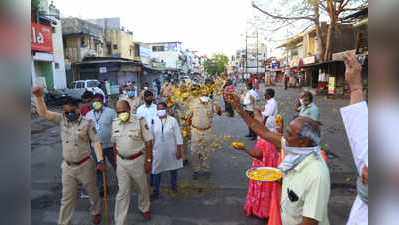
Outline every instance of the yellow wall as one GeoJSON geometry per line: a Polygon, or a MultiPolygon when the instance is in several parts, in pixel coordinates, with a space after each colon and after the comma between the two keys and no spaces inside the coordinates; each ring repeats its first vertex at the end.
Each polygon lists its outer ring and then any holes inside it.
{"type": "Polygon", "coordinates": [[[114,55],[118,54],[119,56],[123,58],[134,59],[135,55],[134,54],[134,43],[133,36],[125,32],[118,30],[108,30],[106,34],[106,40],[110,42],[111,42],[111,52],[107,52],[107,55],[111,56],[114,55]],[[115,44],[118,46],[118,50],[113,48],[115,44]],[[130,48],[132,48],[132,52],[130,52],[130,48]]]}

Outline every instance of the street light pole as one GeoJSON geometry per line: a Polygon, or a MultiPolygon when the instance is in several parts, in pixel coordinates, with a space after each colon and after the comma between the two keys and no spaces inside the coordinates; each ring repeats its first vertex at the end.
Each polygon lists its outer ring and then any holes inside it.
{"type": "Polygon", "coordinates": [[[245,38],[246,42],[245,55],[245,71],[247,75],[248,72],[248,42],[247,37],[248,39],[247,33],[246,31],[245,38]]]}
{"type": "Polygon", "coordinates": [[[259,60],[258,57],[259,53],[258,49],[259,45],[258,40],[258,29],[256,32],[256,46],[257,44],[256,49],[256,61],[257,59],[256,63],[257,71],[257,76],[258,74],[258,64],[259,60]]]}

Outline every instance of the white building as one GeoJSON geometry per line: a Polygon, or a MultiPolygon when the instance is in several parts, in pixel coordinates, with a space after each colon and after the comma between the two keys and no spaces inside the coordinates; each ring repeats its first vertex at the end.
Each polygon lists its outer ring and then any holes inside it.
{"type": "Polygon", "coordinates": [[[53,4],[49,5],[47,0],[42,0],[39,9],[39,14],[35,21],[32,21],[31,35],[32,49],[32,82],[36,84],[41,84],[50,89],[61,89],[66,88],[66,76],[64,60],[64,56],[62,34],[61,22],[59,18],[59,11],[53,4]]]}
{"type": "Polygon", "coordinates": [[[158,42],[154,43],[146,43],[145,45],[152,50],[152,57],[158,59],[165,64],[165,68],[171,70],[181,70],[183,69],[184,59],[184,54],[182,50],[182,42],[158,42]]]}

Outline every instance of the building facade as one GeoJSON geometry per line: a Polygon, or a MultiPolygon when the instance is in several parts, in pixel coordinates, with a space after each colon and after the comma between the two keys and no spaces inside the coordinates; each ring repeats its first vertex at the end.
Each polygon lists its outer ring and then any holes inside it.
{"type": "Polygon", "coordinates": [[[52,4],[48,4],[47,0],[41,0],[38,9],[32,12],[31,29],[31,41],[32,63],[32,83],[43,85],[49,90],[54,89],[61,89],[66,88],[66,77],[64,61],[64,57],[61,22],[59,18],[59,10],[52,4]]]}
{"type": "Polygon", "coordinates": [[[109,57],[124,58],[134,60],[139,57],[139,45],[135,41],[133,37],[133,32],[121,26],[120,18],[117,17],[113,18],[103,18],[88,20],[91,22],[96,24],[102,28],[104,33],[106,56],[109,57]]]}

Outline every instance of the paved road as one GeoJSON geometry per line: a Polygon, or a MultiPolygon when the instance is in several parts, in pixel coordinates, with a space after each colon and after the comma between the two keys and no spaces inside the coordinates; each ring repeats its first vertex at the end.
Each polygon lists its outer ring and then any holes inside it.
{"type": "MultiPolygon", "coordinates": [[[[132,206],[129,212],[129,224],[145,225],[264,225],[264,221],[254,218],[249,218],[245,216],[242,209],[245,199],[248,181],[243,172],[251,165],[250,159],[242,153],[234,151],[226,144],[221,150],[215,152],[211,162],[212,170],[212,175],[209,181],[204,180],[192,181],[190,166],[184,168],[179,175],[180,191],[176,196],[169,192],[167,175],[163,180],[162,198],[152,203],[153,220],[149,222],[144,221],[137,208],[137,196],[133,194],[132,206]]],[[[61,146],[59,134],[59,128],[41,119],[34,119],[32,123],[32,150],[31,159],[32,193],[31,197],[32,209],[32,225],[45,225],[56,224],[61,196],[61,146]]],[[[320,107],[323,124],[323,142],[328,144],[332,151],[330,168],[332,176],[332,190],[329,213],[331,224],[338,225],[344,224],[348,214],[355,195],[354,183],[355,173],[352,157],[350,153],[339,113],[339,107],[347,104],[347,100],[334,100],[317,97],[316,102],[320,107]]],[[[218,136],[230,135],[238,139],[246,134],[247,129],[240,117],[230,118],[222,116],[215,119],[216,132],[218,136]]],[[[280,87],[276,87],[280,110],[286,119],[293,117],[292,107],[299,90],[291,89],[284,91],[280,87]]],[[[74,217],[74,225],[88,225],[90,220],[87,210],[89,206],[87,199],[81,199],[74,217]]],[[[111,184],[111,212],[113,212],[114,200],[116,189],[114,172],[110,170],[111,184]]],[[[242,137],[241,139],[249,145],[255,144],[242,137]]]]}

